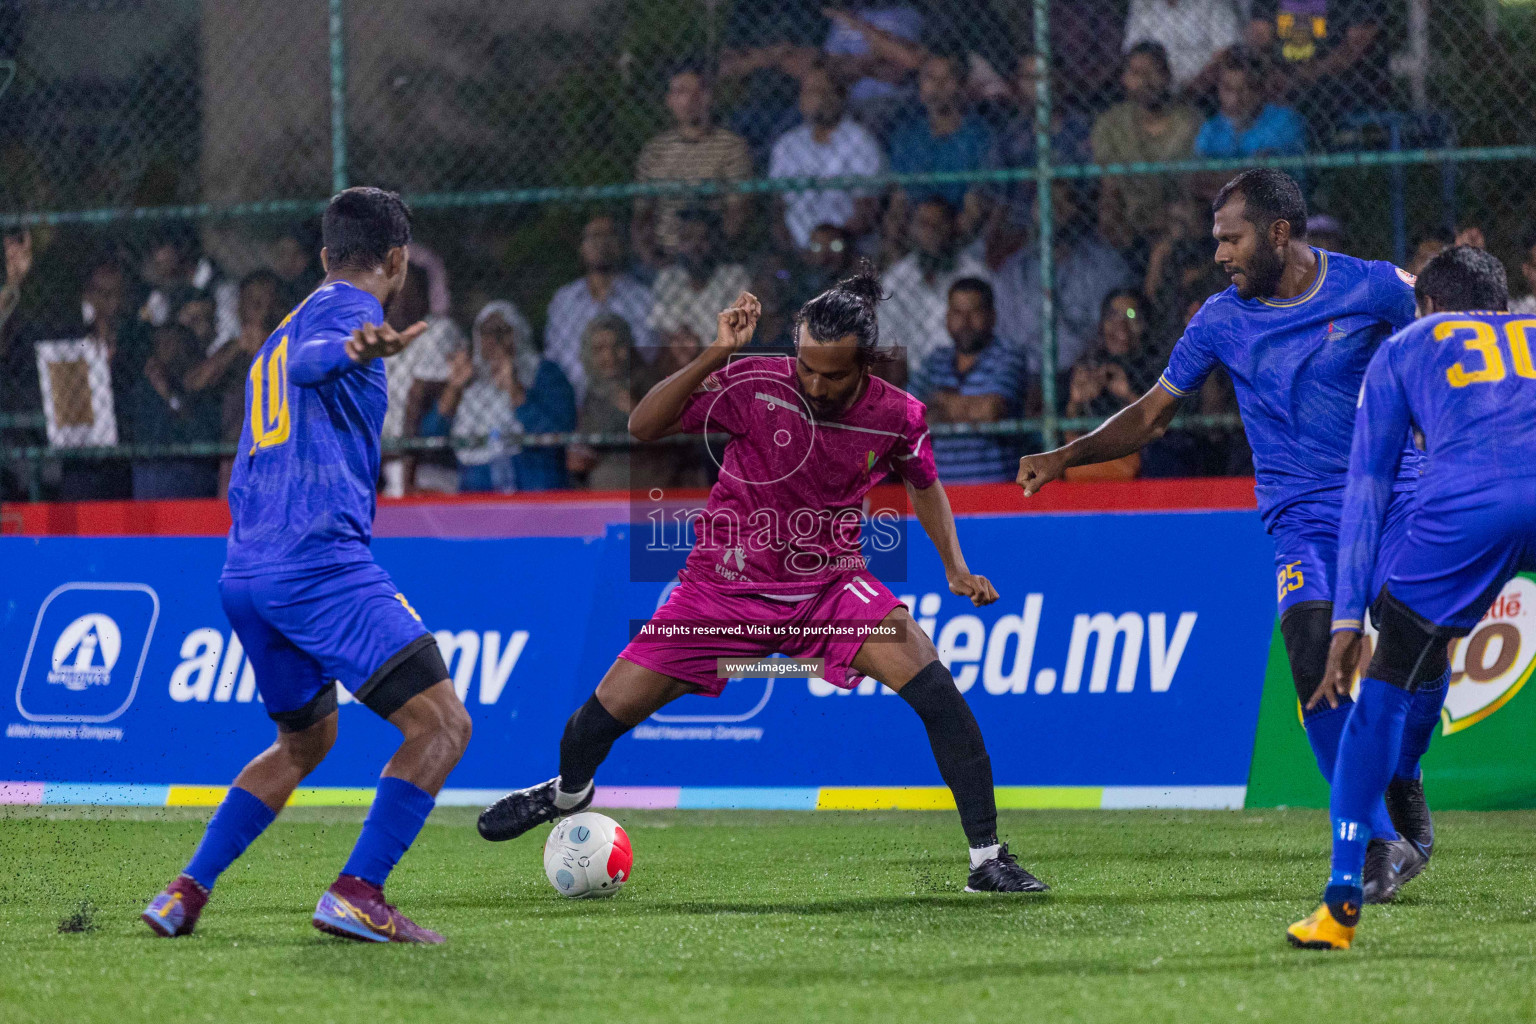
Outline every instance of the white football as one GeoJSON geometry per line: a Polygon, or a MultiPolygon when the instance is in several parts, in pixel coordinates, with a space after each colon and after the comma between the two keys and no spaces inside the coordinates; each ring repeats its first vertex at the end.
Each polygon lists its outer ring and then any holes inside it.
{"type": "Polygon", "coordinates": [[[588,811],[572,815],[557,822],[547,839],[544,851],[544,865],[547,878],[561,895],[571,898],[606,897],[615,894],[630,878],[633,858],[629,836],[617,822],[602,814],[588,811]]]}

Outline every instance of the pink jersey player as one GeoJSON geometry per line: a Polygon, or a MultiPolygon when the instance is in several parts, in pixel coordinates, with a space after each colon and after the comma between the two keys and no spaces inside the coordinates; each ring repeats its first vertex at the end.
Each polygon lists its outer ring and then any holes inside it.
{"type": "Polygon", "coordinates": [[[687,694],[719,695],[730,673],[723,662],[758,659],[777,653],[822,661],[821,677],[846,688],[867,674],[899,693],[923,719],[942,776],[953,792],[970,848],[969,891],[1036,892],[1046,889],[998,842],[991,766],[978,724],[930,640],[888,588],[868,572],[861,549],[863,499],[871,488],[893,470],[905,482],[915,515],[938,550],[951,591],[983,606],[998,599],[991,582],[970,572],[961,553],[952,512],[936,474],[921,402],[869,372],[877,356],[879,281],[868,270],[809,301],[797,314],[795,356],[738,357],[756,327],[761,305],[748,293],[720,315],[716,340],[688,365],[652,388],[630,414],[630,431],[644,441],[684,431],[728,436],[722,448],[711,448],[720,471],[705,508],[692,517],[697,541],[666,603],[619,655],[591,698],[569,719],[560,747],[559,777],[507,795],[482,813],[478,827],[485,838],[502,841],[591,804],[594,774],[618,737],[670,702],[687,694]]]}
{"type": "Polygon", "coordinates": [[[797,657],[825,659],[824,678],[848,688],[858,680],[850,665],[869,633],[900,604],[888,589],[865,570],[860,548],[863,498],[891,469],[918,490],[934,486],[936,475],[921,402],[873,375],[849,407],[835,419],[820,419],[800,389],[792,356],[738,358],[708,376],[688,398],[677,424],[682,431],[724,433],[730,437],[718,459],[720,472],[703,513],[694,518],[696,541],[676,588],[652,625],[688,623],[691,638],[655,628],[644,630],[619,657],[696,685],[701,692],[718,696],[726,680],[717,677],[717,658],[757,658],[778,652],[797,657]],[[729,627],[743,621],[780,628],[743,637],[729,627]]]}

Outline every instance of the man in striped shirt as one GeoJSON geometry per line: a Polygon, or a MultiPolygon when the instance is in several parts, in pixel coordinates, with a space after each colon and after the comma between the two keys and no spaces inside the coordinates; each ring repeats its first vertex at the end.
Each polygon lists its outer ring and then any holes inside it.
{"type": "MultiPolygon", "coordinates": [[[[711,86],[703,70],[684,66],[671,75],[665,102],[677,125],[650,139],[641,150],[636,169],[636,182],[669,181],[735,181],[750,177],[753,169],[748,144],[738,135],[711,122],[711,86]]],[[[638,196],[631,227],[633,251],[650,267],[659,268],[676,252],[680,234],[678,214],[685,206],[699,202],[684,196],[638,196]]],[[[710,208],[721,216],[726,241],[736,240],[745,225],[750,206],[745,192],[707,199],[710,208]]]]}
{"type": "MultiPolygon", "coordinates": [[[[982,278],[964,277],[949,287],[946,320],[948,342],[929,354],[912,382],[912,393],[927,405],[929,422],[988,423],[1021,416],[1028,377],[1025,355],[1018,346],[996,338],[996,313],[992,286],[982,278]]],[[[942,478],[951,482],[996,482],[1011,480],[1018,455],[1015,438],[998,436],[934,437],[932,450],[942,478]]]]}

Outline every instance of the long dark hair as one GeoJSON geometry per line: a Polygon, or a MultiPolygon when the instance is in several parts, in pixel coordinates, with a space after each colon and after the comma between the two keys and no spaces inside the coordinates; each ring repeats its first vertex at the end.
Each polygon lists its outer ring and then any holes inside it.
{"type": "Polygon", "coordinates": [[[836,285],[806,302],[795,315],[794,322],[797,336],[800,325],[804,326],[810,339],[817,342],[832,342],[851,334],[858,338],[857,347],[860,360],[865,363],[884,361],[890,357],[890,352],[879,348],[879,331],[876,307],[886,296],[872,264],[866,258],[858,263],[853,276],[839,281],[836,285]]]}

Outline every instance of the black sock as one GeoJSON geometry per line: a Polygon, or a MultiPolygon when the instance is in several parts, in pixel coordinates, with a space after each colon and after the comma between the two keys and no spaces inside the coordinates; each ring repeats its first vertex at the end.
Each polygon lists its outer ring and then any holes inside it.
{"type": "Polygon", "coordinates": [[[569,793],[580,793],[591,782],[598,767],[608,755],[614,742],[630,729],[604,709],[595,694],[568,719],[560,746],[560,790],[569,793]]]}
{"type": "Polygon", "coordinates": [[[972,848],[997,844],[996,827],[997,816],[991,764],[979,726],[967,702],[958,690],[951,674],[937,659],[923,668],[899,692],[923,721],[942,777],[953,793],[968,842],[972,848]]]}

